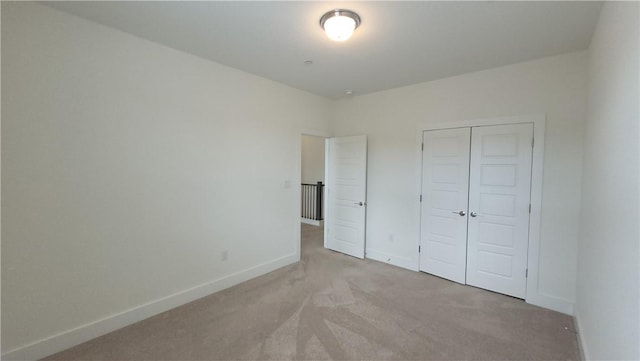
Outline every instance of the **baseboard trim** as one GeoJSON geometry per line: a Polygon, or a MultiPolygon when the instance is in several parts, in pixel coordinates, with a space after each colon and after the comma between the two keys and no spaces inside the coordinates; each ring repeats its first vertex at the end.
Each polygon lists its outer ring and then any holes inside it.
{"type": "Polygon", "coordinates": [[[582,329],[580,321],[579,314],[576,309],[574,319],[574,323],[577,335],[578,346],[580,354],[581,360],[585,361],[590,359],[583,335],[582,329]]]}
{"type": "Polygon", "coordinates": [[[2,360],[37,360],[64,350],[121,328],[198,299],[294,263],[299,261],[297,254],[290,254],[258,265],[173,294],[132,308],[124,311],[86,324],[8,351],[2,355],[2,360]]]}
{"type": "Polygon", "coordinates": [[[322,226],[324,222],[321,220],[315,220],[301,217],[301,223],[317,226],[322,226]]]}
{"type": "MultiPolygon", "coordinates": [[[[527,295],[526,300],[527,303],[549,309],[572,316],[574,315],[574,303],[567,300],[540,293],[535,294],[527,295]]],[[[418,263],[410,258],[402,257],[390,254],[373,249],[366,249],[366,258],[378,261],[414,271],[419,271],[418,263]]]]}
{"type": "Polygon", "coordinates": [[[372,249],[366,249],[366,258],[374,260],[393,265],[399,267],[414,271],[418,271],[418,267],[415,261],[409,258],[394,255],[372,249]]]}
{"type": "Polygon", "coordinates": [[[559,312],[572,316],[574,315],[574,303],[563,299],[543,294],[538,293],[531,295],[527,294],[525,301],[530,304],[553,310],[559,312]]]}

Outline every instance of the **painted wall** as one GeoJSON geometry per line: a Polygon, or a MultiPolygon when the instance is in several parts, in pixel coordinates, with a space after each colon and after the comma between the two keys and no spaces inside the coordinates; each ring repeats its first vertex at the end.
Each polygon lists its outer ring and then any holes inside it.
{"type": "Polygon", "coordinates": [[[302,182],[305,183],[314,184],[321,180],[324,184],[325,150],[325,138],[305,135],[302,138],[302,182]]]}
{"type": "MultiPolygon", "coordinates": [[[[300,129],[316,129],[327,133],[331,101],[77,18],[41,5],[2,2],[2,341],[3,353],[113,315],[120,321],[88,330],[97,333],[145,315],[126,312],[143,305],[154,312],[297,260],[299,256],[300,129]],[[220,261],[223,250],[228,250],[228,261],[220,261]],[[171,296],[183,295],[172,305],[171,296]]],[[[77,332],[68,337],[56,338],[28,348],[30,357],[83,339],[77,332]]]]}
{"type": "Polygon", "coordinates": [[[383,260],[391,259],[390,263],[417,270],[418,258],[417,250],[419,226],[418,178],[420,174],[418,132],[422,124],[441,123],[464,120],[538,113],[546,113],[546,125],[540,257],[537,293],[547,307],[571,313],[575,297],[576,255],[579,216],[582,156],[582,136],[586,105],[586,80],[587,52],[577,52],[396,89],[339,101],[333,129],[336,135],[368,134],[367,256],[383,260]]]}
{"type": "Polygon", "coordinates": [[[177,294],[176,304],[298,259],[301,129],[315,129],[324,134],[368,135],[367,253],[403,267],[416,268],[419,221],[417,134],[423,124],[546,112],[547,119],[538,293],[549,307],[569,312],[577,298],[577,313],[587,354],[592,358],[638,358],[638,259],[638,84],[637,4],[606,4],[590,52],[577,52],[333,102],[38,5],[6,3],[2,4],[2,316],[3,353],[36,342],[33,355],[82,338],[60,338],[54,335],[104,319],[116,318],[126,324],[145,313],[136,313],[141,305],[152,313],[172,305],[165,301],[177,294]],[[588,72],[591,79],[589,113],[585,131],[588,72]],[[220,254],[229,251],[229,261],[221,262],[220,254]],[[576,297],[576,266],[580,270],[576,297]],[[585,146],[583,178],[583,138],[585,146]]]}
{"type": "Polygon", "coordinates": [[[584,137],[585,143],[580,235],[579,241],[576,314],[582,343],[587,359],[640,359],[640,299],[639,210],[639,123],[640,39],[639,2],[607,2],[603,6],[599,21],[589,49],[589,84],[588,111],[584,137]]]}

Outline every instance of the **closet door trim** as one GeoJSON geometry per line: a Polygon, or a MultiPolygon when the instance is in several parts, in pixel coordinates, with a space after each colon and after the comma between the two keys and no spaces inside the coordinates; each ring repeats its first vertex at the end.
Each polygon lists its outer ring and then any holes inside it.
{"type": "MultiPolygon", "coordinates": [[[[421,219],[421,207],[420,198],[422,183],[422,137],[424,131],[446,129],[462,128],[479,126],[530,123],[534,125],[534,139],[532,163],[531,194],[531,207],[527,266],[528,274],[525,301],[532,304],[569,314],[573,313],[572,304],[564,300],[557,299],[541,293],[538,286],[541,213],[544,151],[546,116],[545,113],[505,117],[476,119],[460,121],[444,122],[440,119],[434,119],[417,125],[416,132],[416,167],[417,171],[416,184],[417,195],[416,200],[416,209],[417,219],[421,219]]],[[[416,252],[420,244],[420,222],[418,222],[418,236],[416,240],[416,252]]],[[[420,257],[417,253],[418,263],[420,257]]]]}

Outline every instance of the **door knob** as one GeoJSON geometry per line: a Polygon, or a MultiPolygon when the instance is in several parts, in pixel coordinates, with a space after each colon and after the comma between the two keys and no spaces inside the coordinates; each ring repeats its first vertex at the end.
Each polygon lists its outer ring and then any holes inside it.
{"type": "Polygon", "coordinates": [[[466,215],[465,211],[461,210],[459,211],[451,211],[451,213],[457,214],[461,216],[465,216],[466,215]]]}
{"type": "Polygon", "coordinates": [[[356,205],[363,206],[363,202],[355,202],[354,204],[356,205]]]}
{"type": "Polygon", "coordinates": [[[475,212],[470,212],[470,216],[472,217],[476,217],[477,215],[477,213],[475,212]]]}

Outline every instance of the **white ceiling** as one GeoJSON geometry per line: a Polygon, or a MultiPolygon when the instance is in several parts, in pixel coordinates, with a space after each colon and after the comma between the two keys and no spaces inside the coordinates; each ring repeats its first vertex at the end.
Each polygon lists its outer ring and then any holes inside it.
{"type": "Polygon", "coordinates": [[[374,2],[275,2],[263,1],[193,2],[89,2],[46,2],[50,6],[198,56],[333,99],[344,97],[346,88],[358,95],[583,49],[588,47],[601,7],[601,2],[374,2]],[[346,8],[357,12],[363,21],[350,40],[340,43],[330,41],[319,26],[319,17],[332,8],[346,8]],[[313,65],[305,65],[304,60],[313,60],[313,65]]]}

